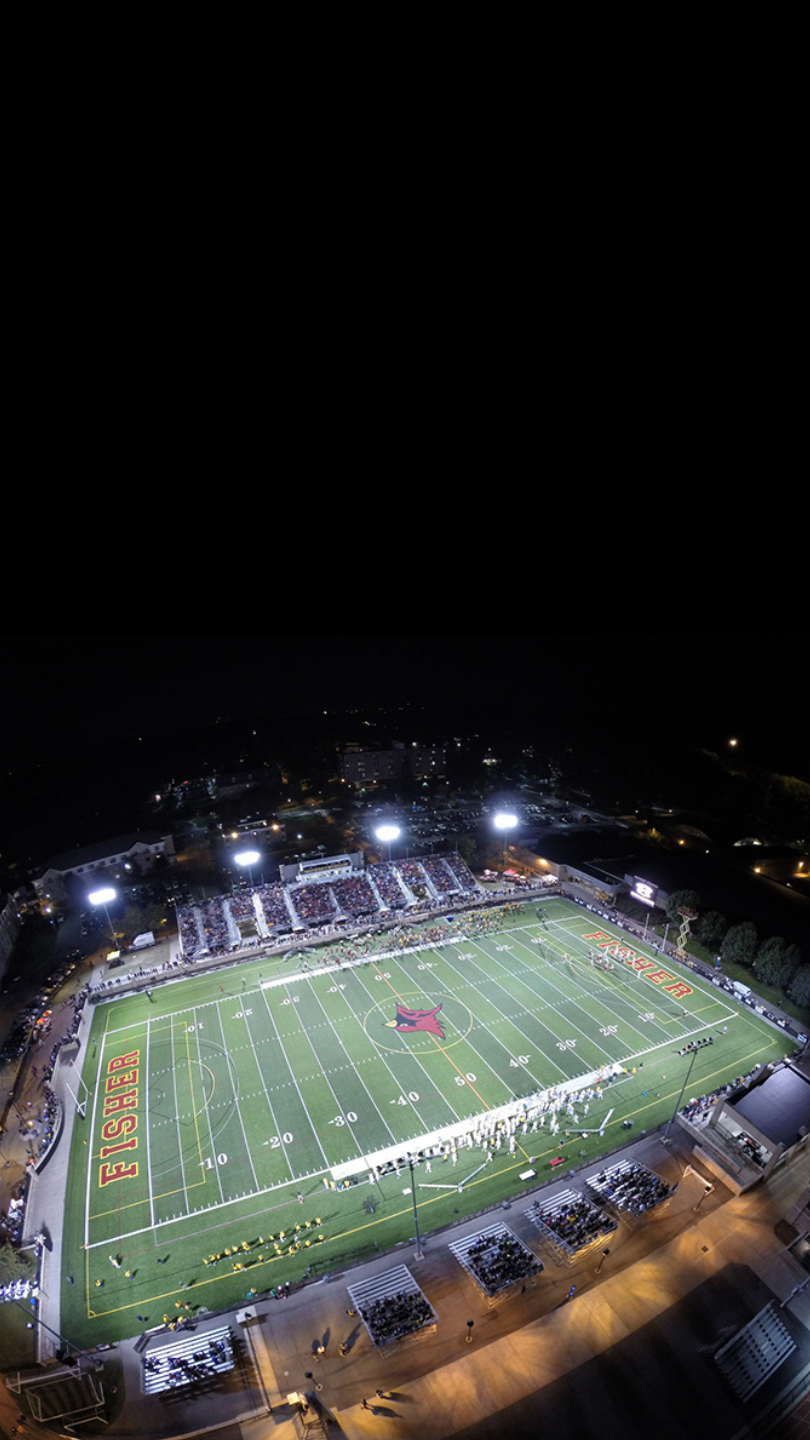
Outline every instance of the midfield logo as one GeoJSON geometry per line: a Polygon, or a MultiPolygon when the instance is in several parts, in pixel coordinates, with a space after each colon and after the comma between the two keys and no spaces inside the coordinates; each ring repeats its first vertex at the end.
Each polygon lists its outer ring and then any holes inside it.
{"type": "Polygon", "coordinates": [[[430,1033],[444,1040],[445,1036],[440,1024],[436,1017],[442,1008],[441,1003],[432,1010],[412,1010],[398,1003],[396,1007],[397,1019],[386,1023],[387,1028],[394,1028],[403,1033],[419,1031],[430,1033]]]}

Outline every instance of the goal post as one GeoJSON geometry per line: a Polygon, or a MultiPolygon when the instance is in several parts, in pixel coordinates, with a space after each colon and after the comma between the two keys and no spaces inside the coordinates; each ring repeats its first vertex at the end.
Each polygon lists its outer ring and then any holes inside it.
{"type": "Polygon", "coordinates": [[[74,1073],[70,1078],[76,1083],[77,1089],[77,1093],[75,1093],[66,1077],[65,1084],[65,1088],[73,1100],[76,1107],[76,1112],[84,1119],[86,1115],[87,1104],[91,1094],[86,1084],[81,1076],[74,1073]]]}

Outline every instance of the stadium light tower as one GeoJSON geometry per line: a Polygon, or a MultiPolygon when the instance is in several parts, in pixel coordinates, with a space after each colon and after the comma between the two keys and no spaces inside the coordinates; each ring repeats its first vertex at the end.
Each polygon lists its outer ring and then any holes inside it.
{"type": "Polygon", "coordinates": [[[236,855],[235,860],[240,866],[248,868],[249,874],[249,880],[251,891],[253,891],[252,866],[258,862],[260,858],[259,852],[252,850],[248,850],[236,855]]]}
{"type": "Polygon", "coordinates": [[[494,825],[499,829],[503,830],[504,834],[504,860],[503,869],[505,878],[507,863],[508,832],[516,826],[517,822],[517,817],[511,813],[500,813],[494,817],[494,825]]]}
{"type": "Polygon", "coordinates": [[[400,837],[401,831],[398,826],[390,824],[379,826],[375,832],[377,839],[388,843],[388,861],[391,862],[391,843],[400,837]]]}
{"type": "Polygon", "coordinates": [[[116,897],[116,891],[110,887],[106,887],[93,892],[88,895],[88,901],[95,906],[103,905],[111,935],[113,948],[114,950],[118,948],[115,934],[110,917],[108,906],[116,897]]]}

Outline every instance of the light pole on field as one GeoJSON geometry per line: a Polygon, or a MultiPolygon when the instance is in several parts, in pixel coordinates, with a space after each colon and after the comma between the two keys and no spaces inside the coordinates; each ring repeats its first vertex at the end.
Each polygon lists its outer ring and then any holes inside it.
{"type": "Polygon", "coordinates": [[[680,1107],[682,1097],[690,1079],[691,1073],[698,1051],[696,1048],[692,1053],[692,1057],[677,1101],[674,1110],[662,1139],[663,1144],[669,1144],[669,1132],[680,1107]]]}
{"type": "Polygon", "coordinates": [[[410,1172],[412,1198],[415,1232],[416,1249],[414,1255],[414,1260],[421,1260],[423,1256],[421,1245],[421,1238],[419,1232],[416,1191],[416,1182],[415,1178],[413,1157],[409,1154],[407,1158],[410,1172]]]}

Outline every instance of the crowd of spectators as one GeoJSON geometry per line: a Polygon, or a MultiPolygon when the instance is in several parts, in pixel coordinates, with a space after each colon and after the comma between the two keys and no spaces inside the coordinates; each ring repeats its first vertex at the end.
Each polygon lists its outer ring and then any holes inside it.
{"type": "Polygon", "coordinates": [[[206,943],[205,937],[197,911],[193,906],[179,905],[176,909],[178,933],[183,954],[193,959],[197,953],[204,951],[206,943]]]}
{"type": "Polygon", "coordinates": [[[205,939],[205,948],[211,954],[224,954],[238,947],[241,942],[240,935],[228,908],[222,897],[206,902],[199,906],[198,911],[205,939]]]}
{"type": "Polygon", "coordinates": [[[476,1282],[487,1295],[491,1296],[507,1288],[529,1280],[543,1269],[542,1264],[515,1236],[505,1230],[495,1235],[482,1235],[467,1247],[465,1257],[466,1265],[476,1282]]]}
{"type": "Polygon", "coordinates": [[[237,925],[255,921],[256,915],[252,894],[248,891],[241,891],[233,895],[228,902],[232,916],[237,925]]]}
{"type": "Polygon", "coordinates": [[[0,1287],[0,1302],[8,1302],[25,1299],[32,1299],[32,1304],[38,1293],[37,1280],[19,1279],[11,1281],[0,1287]]]}
{"type": "Polygon", "coordinates": [[[450,895],[458,893],[458,883],[442,857],[431,857],[422,859],[421,864],[436,894],[449,898],[450,895]]]}
{"type": "Polygon", "coordinates": [[[708,1094],[690,1098],[686,1105],[682,1107],[679,1113],[687,1120],[694,1125],[699,1125],[708,1120],[715,1106],[719,1101],[746,1086],[756,1075],[761,1066],[755,1065],[752,1070],[708,1094]]]}
{"type": "Polygon", "coordinates": [[[673,1186],[638,1162],[622,1161],[590,1177],[586,1183],[602,1199],[610,1202],[619,1209],[627,1211],[634,1216],[638,1216],[660,1205],[677,1190],[677,1181],[673,1186]]]}
{"type": "Polygon", "coordinates": [[[202,905],[181,904],[176,907],[177,921],[182,956],[189,961],[228,955],[246,943],[238,930],[241,922],[256,921],[260,939],[266,940],[295,931],[298,942],[322,939],[333,927],[419,906],[425,912],[444,907],[455,897],[469,897],[479,892],[476,882],[459,855],[376,864],[362,873],[303,880],[294,884],[261,884],[257,889],[207,901],[202,905]]]}
{"type": "Polygon", "coordinates": [[[17,1247],[22,1241],[25,1219],[25,1211],[30,1173],[26,1172],[25,1176],[16,1186],[10,1198],[7,1212],[0,1215],[0,1234],[17,1247]]]}
{"type": "Polygon", "coordinates": [[[291,904],[300,923],[308,926],[325,924],[334,919],[338,912],[330,887],[322,882],[312,882],[289,887],[288,893],[291,904]]]}
{"type": "Polygon", "coordinates": [[[478,889],[475,879],[463,860],[458,854],[454,853],[443,860],[454,879],[458,890],[465,895],[471,895],[476,893],[478,889]]]}
{"type": "Polygon", "coordinates": [[[533,1222],[570,1255],[587,1248],[601,1240],[618,1228],[618,1222],[590,1203],[586,1197],[573,1191],[567,1191],[543,1205],[536,1201],[526,1213],[533,1222]]]}
{"type": "Polygon", "coordinates": [[[417,1291],[402,1291],[381,1297],[362,1307],[359,1312],[376,1346],[384,1346],[435,1323],[435,1315],[429,1303],[421,1292],[417,1291]]]}
{"type": "Polygon", "coordinates": [[[397,868],[392,864],[383,863],[375,865],[372,869],[370,878],[384,905],[393,910],[403,909],[408,903],[408,897],[400,878],[397,868]]]}
{"type": "Polygon", "coordinates": [[[330,886],[338,911],[352,918],[357,918],[376,913],[380,907],[366,876],[352,876],[341,880],[330,886]]]}
{"type": "Polygon", "coordinates": [[[433,891],[429,884],[427,875],[421,863],[415,860],[405,859],[397,862],[397,868],[406,886],[413,896],[422,901],[431,901],[433,891]]]}
{"type": "Polygon", "coordinates": [[[201,1383],[234,1368],[232,1347],[228,1339],[219,1332],[201,1343],[197,1341],[189,1342],[184,1349],[166,1348],[143,1358],[144,1390],[149,1393],[201,1383]]]}

